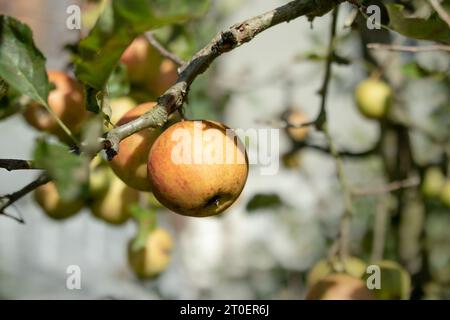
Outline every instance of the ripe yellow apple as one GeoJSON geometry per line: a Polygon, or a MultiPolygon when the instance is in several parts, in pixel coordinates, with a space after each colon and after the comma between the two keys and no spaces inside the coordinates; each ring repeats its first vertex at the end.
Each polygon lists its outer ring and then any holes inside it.
{"type": "Polygon", "coordinates": [[[438,167],[431,167],[426,170],[424,176],[422,183],[422,191],[425,196],[431,198],[435,198],[439,197],[444,187],[445,182],[445,178],[442,170],[438,167]]]}
{"type": "MultiPolygon", "coordinates": [[[[137,104],[132,98],[126,97],[120,97],[118,98],[112,99],[110,102],[111,113],[110,120],[111,124],[116,125],[121,118],[128,112],[137,106],[137,104]]],[[[111,126],[108,126],[109,129],[111,129],[111,126]]]]}
{"type": "Polygon", "coordinates": [[[140,85],[148,83],[149,79],[152,79],[158,76],[160,66],[162,59],[160,55],[150,44],[144,36],[140,36],[134,40],[124,52],[120,60],[126,67],[128,76],[131,83],[140,85]]]}
{"type": "Polygon", "coordinates": [[[335,272],[344,273],[356,278],[361,278],[364,274],[366,270],[366,263],[360,259],[355,257],[347,257],[342,260],[334,257],[331,261],[327,260],[322,260],[315,264],[309,272],[307,278],[307,283],[308,287],[311,287],[318,282],[323,278],[330,274],[335,272]]]}
{"type": "Polygon", "coordinates": [[[356,278],[346,274],[337,274],[331,274],[325,277],[310,288],[306,297],[307,300],[374,300],[375,298],[374,294],[367,287],[365,282],[358,278],[356,278]]]}
{"type": "Polygon", "coordinates": [[[177,65],[169,59],[163,59],[159,67],[159,72],[155,78],[149,78],[149,89],[157,96],[161,95],[175,83],[178,77],[177,65]]]}
{"type": "MultiPolygon", "coordinates": [[[[72,133],[76,134],[80,132],[83,121],[89,116],[89,112],[85,109],[84,93],[82,85],[64,73],[59,71],[49,71],[48,74],[49,81],[55,85],[55,89],[50,92],[48,98],[48,102],[49,106],[53,111],[68,128],[72,133]]],[[[56,136],[61,140],[65,142],[70,141],[66,134],[53,117],[44,107],[35,102],[31,102],[27,107],[24,113],[24,117],[29,124],[39,130],[47,132],[56,136]]]]}
{"type": "Polygon", "coordinates": [[[129,207],[131,204],[139,201],[139,192],[125,185],[121,180],[111,173],[110,176],[110,183],[106,192],[102,195],[94,200],[90,206],[91,212],[97,217],[111,224],[121,224],[125,222],[130,218],[131,214],[129,207]]]}
{"type": "Polygon", "coordinates": [[[390,107],[392,100],[392,91],[389,85],[382,81],[373,79],[368,79],[359,83],[355,91],[355,97],[357,106],[360,112],[365,116],[369,118],[376,119],[380,119],[384,117],[387,113],[390,107]]]}
{"type": "MultiPolygon", "coordinates": [[[[147,177],[147,166],[148,156],[150,149],[157,137],[161,134],[162,130],[160,129],[145,129],[126,138],[119,143],[119,152],[110,163],[111,167],[116,175],[129,186],[138,190],[145,191],[151,191],[151,185],[147,177]]],[[[119,126],[137,118],[154,107],[157,103],[151,102],[139,105],[128,112],[121,118],[117,124],[119,126]]]]}
{"type": "Polygon", "coordinates": [[[149,233],[144,246],[140,249],[134,252],[130,241],[128,248],[128,260],[132,269],[137,276],[141,278],[151,278],[155,277],[165,270],[171,261],[171,252],[174,245],[171,235],[165,230],[161,228],[157,228],[149,233]]]}
{"type": "MultiPolygon", "coordinates": [[[[307,115],[299,109],[291,109],[286,112],[283,116],[287,123],[294,125],[300,125],[309,122],[307,115]]],[[[304,127],[298,128],[288,127],[286,131],[289,137],[295,142],[300,142],[304,141],[309,132],[309,127],[304,127]]]]}
{"type": "Polygon", "coordinates": [[[450,207],[450,179],[447,179],[442,188],[442,190],[440,196],[442,203],[448,207],[450,207]]]}
{"type": "Polygon", "coordinates": [[[79,200],[71,201],[63,201],[60,196],[54,182],[49,182],[37,188],[34,192],[34,198],[37,203],[42,209],[46,214],[49,217],[56,220],[60,220],[68,218],[76,214],[82,209],[84,205],[83,201],[79,200]]]}
{"type": "Polygon", "coordinates": [[[164,206],[177,213],[188,216],[201,217],[216,215],[222,212],[234,203],[244,188],[248,173],[248,161],[246,151],[239,138],[228,135],[233,132],[229,128],[220,123],[202,120],[204,121],[182,121],[171,126],[158,137],[151,149],[148,161],[148,177],[152,185],[152,190],[155,196],[164,206]]]}

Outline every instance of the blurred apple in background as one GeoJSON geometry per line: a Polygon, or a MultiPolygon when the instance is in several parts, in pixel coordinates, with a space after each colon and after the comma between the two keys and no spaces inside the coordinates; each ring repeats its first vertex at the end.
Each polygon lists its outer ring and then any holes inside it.
{"type": "MultiPolygon", "coordinates": [[[[67,127],[75,135],[79,133],[83,122],[89,116],[89,112],[86,110],[84,98],[84,90],[82,85],[61,71],[49,71],[48,74],[49,81],[56,87],[49,92],[48,100],[48,104],[50,108],[55,114],[67,127]]],[[[44,106],[32,101],[26,108],[24,114],[25,119],[29,124],[37,129],[54,135],[64,142],[71,142],[71,140],[58,124],[53,115],[50,114],[44,106]]]]}
{"type": "Polygon", "coordinates": [[[133,241],[130,242],[128,248],[128,260],[131,267],[135,274],[140,278],[152,278],[157,276],[167,268],[171,260],[171,252],[174,245],[172,237],[165,229],[157,228],[157,229],[150,231],[142,247],[136,250],[133,249],[133,241]]]}
{"type": "Polygon", "coordinates": [[[80,200],[66,201],[62,200],[59,194],[54,182],[49,182],[37,188],[34,192],[34,198],[37,203],[42,209],[46,214],[49,217],[56,220],[66,219],[74,215],[80,211],[84,207],[84,202],[80,200]]]}
{"type": "Polygon", "coordinates": [[[392,100],[392,91],[389,85],[382,81],[373,79],[368,79],[359,83],[355,91],[355,98],[358,109],[363,115],[369,118],[376,119],[380,119],[386,116],[391,104],[392,100]]]}

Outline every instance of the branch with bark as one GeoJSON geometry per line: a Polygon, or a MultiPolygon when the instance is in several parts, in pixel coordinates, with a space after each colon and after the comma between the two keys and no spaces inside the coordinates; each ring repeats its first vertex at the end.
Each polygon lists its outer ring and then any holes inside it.
{"type": "Polygon", "coordinates": [[[0,159],[0,168],[6,169],[8,171],[20,170],[35,169],[41,169],[37,167],[36,166],[33,160],[12,159],[0,159]]]}
{"type": "Polygon", "coordinates": [[[157,101],[157,106],[150,111],[138,118],[123,125],[113,129],[105,135],[104,147],[109,158],[112,159],[117,153],[119,149],[119,144],[121,140],[143,129],[161,127],[167,120],[169,115],[182,107],[186,100],[189,88],[193,81],[200,75],[206,71],[213,61],[224,53],[228,52],[250,41],[262,32],[272,27],[284,22],[288,22],[299,17],[305,16],[312,20],[315,17],[322,16],[330,11],[345,0],[296,0],[275,9],[232,26],[228,29],[221,32],[213,38],[211,42],[202,49],[186,64],[180,68],[180,74],[177,82],[162,95],[157,101]]]}

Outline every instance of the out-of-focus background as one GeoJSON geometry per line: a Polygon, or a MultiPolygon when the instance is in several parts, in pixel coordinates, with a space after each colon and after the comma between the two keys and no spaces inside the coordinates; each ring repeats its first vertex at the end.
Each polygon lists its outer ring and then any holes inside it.
{"type": "MultiPolygon", "coordinates": [[[[281,161],[278,174],[263,176],[259,165],[252,165],[244,191],[237,203],[222,216],[202,219],[179,217],[168,211],[158,212],[159,221],[174,236],[175,244],[173,259],[167,271],[153,281],[138,281],[129,269],[126,254],[127,243],[137,230],[132,221],[122,226],[110,226],[92,217],[87,209],[67,221],[56,222],[44,216],[29,194],[10,210],[21,213],[27,223],[23,225],[0,216],[0,297],[12,299],[42,299],[157,298],[193,299],[202,298],[254,299],[258,298],[301,299],[305,294],[305,273],[318,261],[325,258],[337,233],[343,208],[342,191],[338,181],[333,158],[319,151],[306,149],[301,151],[298,168],[286,168],[281,161]],[[279,195],[285,205],[249,212],[246,208],[248,201],[257,193],[279,195]],[[81,266],[82,290],[66,289],[67,269],[71,264],[81,266]]],[[[228,98],[221,119],[232,128],[262,128],[270,126],[263,120],[275,119],[290,105],[300,107],[312,120],[317,114],[321,98],[317,93],[323,81],[325,63],[301,59],[309,53],[325,54],[329,32],[330,14],[310,23],[303,18],[271,28],[246,45],[222,56],[216,61],[214,69],[199,78],[199,86],[210,86],[210,91],[227,92],[228,98]]],[[[353,91],[356,84],[367,76],[359,37],[343,28],[351,8],[347,6],[341,12],[337,30],[343,38],[338,54],[350,60],[352,64],[335,66],[328,99],[329,129],[339,147],[356,152],[365,150],[376,141],[380,130],[378,124],[366,119],[357,112],[353,98],[353,91]]],[[[10,15],[28,24],[33,31],[35,42],[47,58],[47,69],[66,69],[69,55],[62,46],[78,39],[79,31],[65,28],[66,7],[77,2],[64,0],[0,0],[0,13],[10,15]]],[[[286,2],[278,0],[215,0],[205,20],[205,34],[212,35],[237,22],[274,8],[286,2]],[[210,21],[214,15],[221,16],[214,23],[210,21]]],[[[0,158],[31,159],[35,138],[40,134],[25,123],[20,114],[0,123],[0,158]]],[[[414,119],[424,120],[449,98],[438,81],[417,79],[406,83],[403,97],[414,119]]],[[[351,254],[368,260],[371,254],[366,245],[380,198],[375,196],[358,199],[357,212],[352,221],[351,254]]],[[[375,156],[357,160],[345,159],[345,169],[352,185],[364,188],[374,188],[386,183],[382,173],[382,162],[375,156]]],[[[444,54],[431,52],[400,57],[395,53],[381,51],[376,54],[381,60],[398,59],[396,66],[414,59],[427,68],[449,70],[449,58],[444,54]]],[[[8,172],[3,169],[0,173],[0,194],[7,194],[19,189],[35,177],[37,172],[27,171],[8,172]]],[[[419,135],[412,135],[418,160],[425,163],[440,153],[438,148],[431,145],[419,135]]],[[[450,263],[449,249],[429,256],[448,276],[450,263]]],[[[426,227],[430,233],[441,225],[450,226],[450,213],[442,214],[430,218],[426,227]]],[[[205,111],[201,101],[193,96],[187,108],[188,113],[203,115],[205,111]]],[[[282,130],[280,136],[280,153],[285,154],[292,144],[282,130]]],[[[450,232],[442,230],[442,248],[448,248],[450,232]]],[[[309,140],[323,143],[323,135],[312,130],[309,140]]],[[[199,40],[198,46],[206,44],[209,39],[205,36],[199,40]]],[[[425,120],[425,126],[433,127],[432,120],[425,120]]]]}

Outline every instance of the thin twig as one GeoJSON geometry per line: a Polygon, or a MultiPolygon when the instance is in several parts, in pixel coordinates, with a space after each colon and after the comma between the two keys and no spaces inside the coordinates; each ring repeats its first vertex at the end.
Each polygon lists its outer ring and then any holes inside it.
{"type": "Polygon", "coordinates": [[[36,179],[19,190],[10,194],[0,197],[2,201],[0,208],[0,215],[3,215],[13,219],[21,223],[26,222],[21,218],[15,217],[5,212],[7,208],[26,195],[40,186],[50,181],[49,176],[45,173],[39,175],[37,179],[36,179]]]}
{"type": "Polygon", "coordinates": [[[315,121],[316,128],[321,131],[327,120],[327,114],[326,109],[327,95],[330,82],[331,78],[333,59],[335,46],[336,32],[338,10],[336,7],[333,12],[333,16],[332,21],[330,38],[327,55],[326,63],[326,67],[324,79],[322,86],[319,93],[322,97],[321,102],[319,113],[315,121]]]}
{"type": "Polygon", "coordinates": [[[360,0],[347,0],[348,3],[352,4],[358,8],[361,8],[362,6],[362,4],[358,1],[360,0]]]}
{"type": "Polygon", "coordinates": [[[400,181],[396,181],[380,187],[369,189],[363,189],[353,190],[352,194],[355,196],[368,196],[384,194],[396,191],[401,189],[414,188],[420,185],[420,180],[417,176],[412,178],[407,179],[400,181]]]}
{"type": "Polygon", "coordinates": [[[150,44],[164,57],[170,60],[179,66],[182,66],[187,63],[180,57],[174,53],[166,49],[154,36],[152,32],[146,32],[145,35],[150,44]]]}
{"type": "Polygon", "coordinates": [[[443,7],[441,5],[437,0],[429,0],[429,2],[431,5],[441,18],[442,20],[446,22],[450,29],[450,17],[443,7]]]}
{"type": "Polygon", "coordinates": [[[8,171],[18,170],[37,169],[41,169],[37,167],[36,168],[34,161],[30,160],[12,159],[0,159],[0,168],[4,168],[8,171]]]}
{"type": "Polygon", "coordinates": [[[417,46],[413,46],[395,45],[376,43],[371,43],[367,45],[367,49],[379,50],[396,51],[416,53],[422,52],[441,51],[450,52],[450,46],[444,45],[439,45],[417,46]]]}
{"type": "Polygon", "coordinates": [[[263,124],[271,126],[273,128],[281,129],[294,128],[303,128],[312,126],[316,124],[316,121],[312,121],[308,122],[293,124],[285,120],[279,119],[274,120],[272,119],[256,119],[255,122],[259,124],[263,124]]]}
{"type": "MultiPolygon", "coordinates": [[[[353,215],[354,210],[353,206],[351,189],[346,177],[343,163],[333,139],[328,129],[327,122],[327,116],[326,105],[328,92],[332,71],[333,57],[335,48],[338,14],[338,6],[334,10],[331,25],[330,38],[327,55],[326,70],[323,84],[320,92],[321,98],[321,104],[317,127],[324,132],[325,135],[330,148],[330,152],[335,160],[338,179],[342,187],[344,198],[344,212],[341,218],[337,240],[337,253],[341,259],[348,255],[348,249],[350,233],[350,220],[353,215]]],[[[336,246],[331,246],[335,248],[336,246]]]]}
{"type": "MultiPolygon", "coordinates": [[[[375,146],[363,151],[359,151],[341,150],[337,151],[337,155],[340,157],[347,157],[352,158],[350,157],[359,158],[366,157],[372,155],[379,149],[379,145],[377,143],[375,146]]],[[[299,149],[302,148],[307,148],[319,151],[327,154],[331,154],[332,152],[330,148],[331,147],[326,147],[305,142],[302,143],[298,145],[299,149]]]]}

